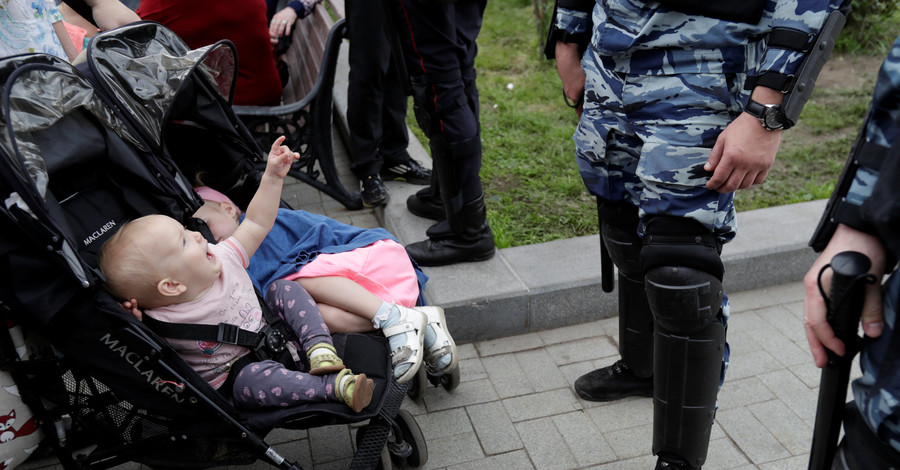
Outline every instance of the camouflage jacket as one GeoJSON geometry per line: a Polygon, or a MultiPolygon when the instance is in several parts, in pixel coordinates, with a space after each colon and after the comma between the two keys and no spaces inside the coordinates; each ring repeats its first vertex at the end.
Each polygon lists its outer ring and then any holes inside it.
{"type": "Polygon", "coordinates": [[[845,0],[768,0],[761,21],[756,24],[740,23],[678,12],[657,2],[637,0],[596,0],[592,12],[571,10],[561,7],[557,8],[555,27],[569,35],[583,34],[592,28],[590,47],[602,57],[612,59],[615,69],[621,72],[647,74],[670,73],[746,73],[753,76],[769,71],[792,75],[803,61],[805,53],[779,48],[766,49],[764,38],[773,27],[790,29],[816,35],[830,12],[838,9],[845,0]]]}

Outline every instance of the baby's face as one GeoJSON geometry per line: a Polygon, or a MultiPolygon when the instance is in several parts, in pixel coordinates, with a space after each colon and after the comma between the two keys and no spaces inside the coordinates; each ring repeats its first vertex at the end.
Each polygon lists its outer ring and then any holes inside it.
{"type": "Polygon", "coordinates": [[[239,224],[236,211],[232,205],[225,203],[220,203],[205,201],[205,204],[192,216],[205,221],[216,241],[221,241],[231,236],[235,231],[239,224]]]}
{"type": "Polygon", "coordinates": [[[161,216],[153,218],[151,225],[145,229],[140,236],[144,237],[142,244],[150,244],[153,248],[154,255],[151,261],[163,276],[177,280],[183,283],[195,292],[201,292],[210,287],[218,277],[222,268],[222,262],[209,252],[209,246],[206,240],[200,233],[187,230],[175,220],[168,217],[161,216]]]}

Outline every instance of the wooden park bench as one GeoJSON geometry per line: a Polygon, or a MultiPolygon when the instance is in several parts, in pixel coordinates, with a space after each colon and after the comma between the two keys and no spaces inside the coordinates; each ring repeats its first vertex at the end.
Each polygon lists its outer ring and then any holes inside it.
{"type": "Polygon", "coordinates": [[[284,58],[288,66],[290,79],[283,91],[282,105],[276,106],[232,106],[235,112],[245,124],[263,149],[267,149],[278,136],[286,135],[285,144],[302,156],[293,166],[289,175],[309,184],[333,198],[349,209],[362,209],[362,202],[358,191],[350,192],[340,182],[334,160],[333,143],[333,92],[336,64],[341,43],[346,36],[344,0],[327,0],[316,6],[313,12],[305,18],[298,19],[293,28],[291,44],[284,58]]]}

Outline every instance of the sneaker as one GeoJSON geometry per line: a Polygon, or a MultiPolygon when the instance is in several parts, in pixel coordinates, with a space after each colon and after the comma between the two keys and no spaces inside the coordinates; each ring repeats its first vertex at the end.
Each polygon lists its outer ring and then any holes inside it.
{"type": "Polygon", "coordinates": [[[409,159],[408,161],[383,168],[380,173],[383,180],[402,180],[408,183],[420,185],[430,184],[431,180],[431,170],[423,167],[417,160],[409,159]]]}
{"type": "Polygon", "coordinates": [[[387,198],[387,191],[380,176],[377,175],[365,176],[361,181],[361,196],[364,207],[373,207],[384,204],[387,198]]]}
{"type": "Polygon", "coordinates": [[[338,373],[335,379],[335,393],[338,398],[355,412],[359,412],[367,406],[371,401],[374,389],[374,382],[364,374],[354,375],[350,369],[344,369],[338,373]]]}
{"type": "Polygon", "coordinates": [[[641,378],[636,376],[621,359],[612,365],[592,371],[580,377],[575,381],[574,389],[580,398],[590,401],[610,401],[632,396],[652,397],[653,393],[653,377],[641,378]]]}
{"type": "Polygon", "coordinates": [[[337,355],[336,351],[332,345],[327,343],[322,342],[314,345],[307,351],[307,355],[310,366],[309,374],[319,376],[325,375],[343,370],[345,366],[341,358],[337,355]]]}

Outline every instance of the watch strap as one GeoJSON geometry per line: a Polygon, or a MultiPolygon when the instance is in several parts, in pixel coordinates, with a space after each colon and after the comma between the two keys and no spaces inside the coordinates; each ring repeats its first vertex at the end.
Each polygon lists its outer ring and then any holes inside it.
{"type": "Polygon", "coordinates": [[[757,102],[749,98],[744,109],[744,111],[753,116],[759,119],[763,119],[766,108],[763,104],[757,102]]]}

